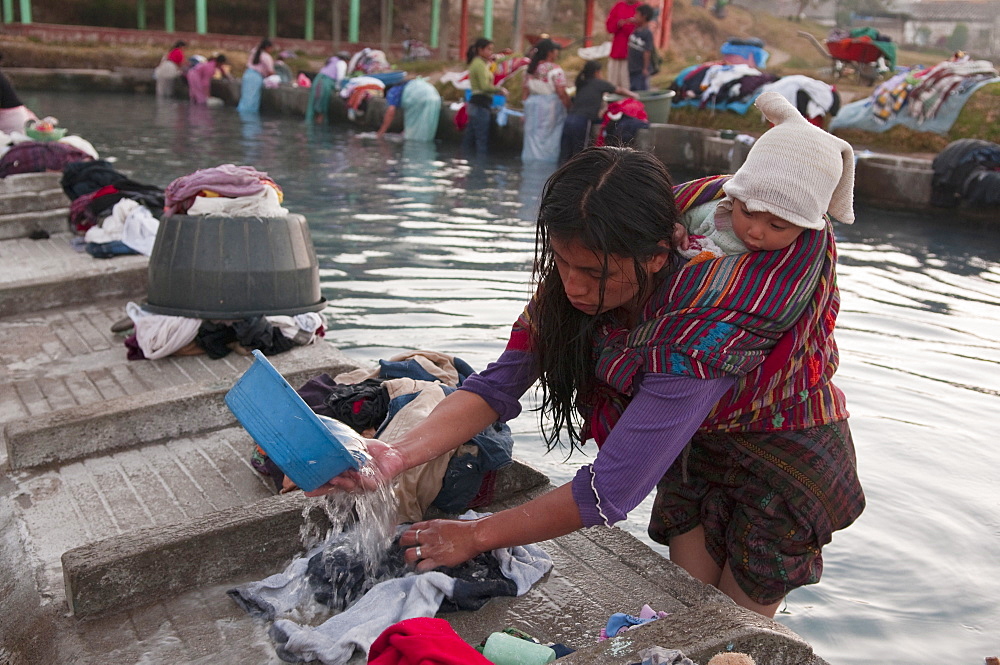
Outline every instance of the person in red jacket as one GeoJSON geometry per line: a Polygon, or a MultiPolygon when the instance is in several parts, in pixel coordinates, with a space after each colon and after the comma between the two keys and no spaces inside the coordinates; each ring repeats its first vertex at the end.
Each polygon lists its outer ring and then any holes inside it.
{"type": "Polygon", "coordinates": [[[628,42],[629,36],[635,27],[634,17],[640,0],[621,0],[614,5],[609,13],[606,23],[606,29],[612,36],[612,45],[606,75],[608,81],[617,87],[629,89],[630,85],[628,69],[628,42]]]}

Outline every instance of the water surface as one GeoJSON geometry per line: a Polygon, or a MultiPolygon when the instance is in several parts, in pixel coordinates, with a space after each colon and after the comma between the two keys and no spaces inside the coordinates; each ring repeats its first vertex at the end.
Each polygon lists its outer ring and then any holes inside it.
{"type": "MultiPolygon", "coordinates": [[[[974,224],[944,211],[928,218],[859,207],[856,225],[838,227],[842,307],[837,334],[842,360],[836,383],[847,393],[868,509],[854,526],[837,534],[826,550],[823,582],[792,592],[777,619],[805,638],[830,663],[982,663],[985,655],[1000,655],[1000,444],[1000,225],[974,224]]],[[[28,93],[20,96],[38,113],[55,115],[70,132],[82,135],[137,180],[165,186],[178,176],[223,163],[249,164],[269,173],[285,190],[285,207],[308,218],[319,257],[330,341],[364,365],[404,350],[429,349],[455,354],[480,369],[502,351],[510,327],[530,292],[534,208],[549,168],[523,168],[512,156],[473,166],[460,159],[455,146],[379,142],[344,128],[307,128],[299,119],[272,117],[244,121],[231,109],[196,108],[174,100],[158,103],[151,97],[28,93]]],[[[548,474],[557,483],[567,481],[584,458],[544,454],[536,416],[527,412],[513,423],[517,456],[548,474]]],[[[648,500],[623,527],[663,553],[645,537],[648,500]]],[[[607,609],[635,613],[644,599],[636,598],[636,607],[607,609]]]]}

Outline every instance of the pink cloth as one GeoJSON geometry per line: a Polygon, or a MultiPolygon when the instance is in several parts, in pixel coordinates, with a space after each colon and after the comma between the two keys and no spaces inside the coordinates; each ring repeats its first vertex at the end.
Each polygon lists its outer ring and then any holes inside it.
{"type": "Polygon", "coordinates": [[[273,57],[266,51],[260,51],[259,63],[255,64],[253,62],[254,55],[252,52],[248,62],[247,67],[258,72],[265,78],[275,73],[273,57]]]}
{"type": "Polygon", "coordinates": [[[267,173],[260,172],[249,166],[238,166],[231,164],[224,164],[217,167],[198,170],[191,174],[177,178],[169,184],[165,191],[165,214],[184,214],[196,197],[202,190],[209,190],[221,196],[235,198],[257,194],[267,186],[276,186],[267,173]]]}
{"type": "Polygon", "coordinates": [[[607,32],[613,36],[610,58],[615,59],[628,59],[628,39],[635,26],[632,22],[624,23],[619,27],[618,22],[633,17],[639,4],[637,0],[631,3],[621,0],[610,10],[606,23],[607,32]]]}
{"type": "Polygon", "coordinates": [[[189,90],[189,98],[191,103],[205,105],[210,95],[212,79],[217,68],[217,64],[215,60],[208,60],[190,68],[186,74],[189,90]]]}

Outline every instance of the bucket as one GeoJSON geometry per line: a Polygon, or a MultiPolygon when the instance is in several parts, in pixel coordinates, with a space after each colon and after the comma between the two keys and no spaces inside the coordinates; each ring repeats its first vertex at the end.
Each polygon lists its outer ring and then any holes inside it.
{"type": "Polygon", "coordinates": [[[144,308],[154,313],[195,318],[231,320],[263,315],[292,315],[321,310],[327,303],[321,296],[317,260],[306,220],[302,215],[292,214],[276,218],[175,215],[165,217],[160,223],[150,260],[147,296],[144,308]]]}
{"type": "Polygon", "coordinates": [[[360,437],[346,425],[331,418],[322,418],[313,411],[259,350],[253,350],[254,362],[225,396],[225,403],[254,440],[277,466],[299,487],[306,491],[314,490],[345,470],[358,468],[365,455],[359,449],[360,437]],[[356,452],[351,452],[347,446],[354,448],[356,452]]]}
{"type": "MultiPolygon", "coordinates": [[[[668,123],[673,98],[676,93],[671,90],[650,90],[646,91],[640,91],[636,93],[643,104],[650,123],[664,124],[668,123]]],[[[618,102],[626,98],[613,94],[609,94],[604,97],[608,103],[618,102]]]]}

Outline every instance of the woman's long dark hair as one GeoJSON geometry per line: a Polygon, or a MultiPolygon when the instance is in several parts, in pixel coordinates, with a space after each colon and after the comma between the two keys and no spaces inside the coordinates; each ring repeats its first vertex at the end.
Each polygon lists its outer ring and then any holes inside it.
{"type": "Polygon", "coordinates": [[[537,46],[531,51],[530,60],[527,70],[528,74],[534,74],[537,69],[539,64],[547,58],[550,53],[557,48],[548,39],[543,42],[540,42],[541,46],[537,46]]]}
{"type": "Polygon", "coordinates": [[[597,72],[601,71],[602,67],[601,62],[594,60],[588,60],[585,63],[583,68],[575,80],[575,85],[578,90],[584,86],[587,83],[595,78],[597,72]]]}
{"type": "Polygon", "coordinates": [[[254,51],[252,59],[252,64],[256,65],[260,63],[261,52],[273,45],[269,38],[264,38],[259,44],[254,51]]]}
{"type": "Polygon", "coordinates": [[[467,58],[467,64],[471,64],[474,59],[479,53],[480,50],[492,44],[492,41],[484,37],[479,37],[467,50],[466,56],[467,58]]]}
{"type": "Polygon", "coordinates": [[[539,364],[542,393],[541,413],[543,434],[549,451],[561,443],[560,432],[568,434],[572,450],[581,441],[580,410],[591,406],[595,388],[594,336],[598,326],[621,313],[612,312],[591,316],[574,308],[567,297],[556,266],[551,240],[579,243],[604,259],[600,298],[603,307],[604,289],[611,254],[633,261],[640,294],[648,294],[656,277],[645,272],[645,263],[654,256],[669,251],[674,223],[680,218],[674,201],[671,177],[661,162],[650,153],[626,148],[604,146],[585,149],[563,164],[545,183],[538,216],[533,276],[538,286],[531,332],[532,346],[539,364]]]}

